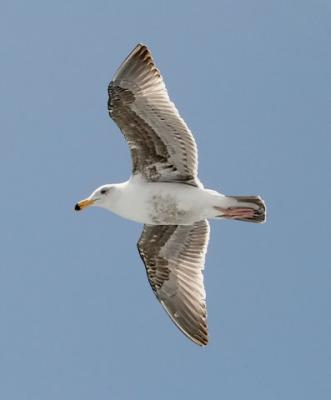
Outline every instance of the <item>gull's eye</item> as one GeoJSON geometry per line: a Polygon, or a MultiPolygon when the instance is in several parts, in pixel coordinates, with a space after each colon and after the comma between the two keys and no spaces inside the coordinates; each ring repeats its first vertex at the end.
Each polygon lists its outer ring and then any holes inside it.
{"type": "Polygon", "coordinates": [[[104,195],[105,194],[106,194],[108,190],[106,189],[101,189],[100,192],[100,194],[104,195]]]}

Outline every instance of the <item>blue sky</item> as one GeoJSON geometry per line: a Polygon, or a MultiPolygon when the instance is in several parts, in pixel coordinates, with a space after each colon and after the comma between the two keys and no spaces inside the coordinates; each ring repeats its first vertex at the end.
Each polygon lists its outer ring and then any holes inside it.
{"type": "Polygon", "coordinates": [[[0,102],[1,124],[0,168],[1,193],[0,266],[0,398],[8,400],[167,399],[172,398],[193,399],[329,399],[331,395],[330,246],[331,163],[330,70],[331,2],[326,0],[302,1],[287,0],[189,1],[166,2],[142,0],[138,2],[86,1],[1,1],[0,25],[0,102]],[[135,247],[142,227],[96,208],[77,215],[72,209],[75,203],[103,183],[125,181],[130,173],[129,151],[123,138],[106,112],[107,85],[119,64],[139,41],[150,47],[166,81],[171,96],[196,137],[199,149],[199,176],[206,186],[232,195],[261,194],[268,204],[268,221],[264,226],[222,220],[213,223],[205,274],[209,316],[210,344],[204,349],[192,344],[174,327],[154,297],[146,279],[144,268],[135,247]]]}

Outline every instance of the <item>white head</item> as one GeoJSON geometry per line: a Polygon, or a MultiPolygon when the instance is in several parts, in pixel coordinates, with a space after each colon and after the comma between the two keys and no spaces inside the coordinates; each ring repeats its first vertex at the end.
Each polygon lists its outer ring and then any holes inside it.
{"type": "Polygon", "coordinates": [[[107,184],[98,188],[87,198],[83,200],[78,202],[75,206],[75,211],[79,211],[90,206],[106,207],[107,209],[107,204],[109,203],[111,195],[113,194],[116,185],[112,184],[107,184]]]}

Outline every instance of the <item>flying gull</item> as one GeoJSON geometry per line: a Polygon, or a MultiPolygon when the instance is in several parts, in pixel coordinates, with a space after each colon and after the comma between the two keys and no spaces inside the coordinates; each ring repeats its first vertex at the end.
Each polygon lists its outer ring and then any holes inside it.
{"type": "Polygon", "coordinates": [[[172,320],[185,335],[198,345],[206,345],[208,341],[206,299],[202,273],[204,266],[210,230],[208,219],[230,219],[260,223],[265,221],[265,204],[259,196],[226,196],[213,190],[205,189],[197,175],[197,148],[193,135],[170,99],[162,77],[154,62],[150,50],[144,45],[138,44],[124,61],[116,73],[108,88],[109,97],[108,106],[109,114],[121,130],[130,147],[132,162],[132,174],[129,180],[123,183],[103,185],[94,191],[88,198],[77,203],[75,209],[80,210],[91,205],[105,208],[125,218],[144,224],[143,232],[137,244],[139,253],[145,265],[148,279],[155,294],[172,320]]]}

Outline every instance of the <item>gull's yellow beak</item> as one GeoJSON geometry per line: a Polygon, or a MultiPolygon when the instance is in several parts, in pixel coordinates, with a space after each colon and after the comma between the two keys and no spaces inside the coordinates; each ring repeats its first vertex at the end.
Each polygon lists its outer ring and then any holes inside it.
{"type": "Polygon", "coordinates": [[[78,211],[79,211],[92,205],[95,201],[96,200],[86,199],[84,200],[83,200],[79,202],[75,205],[75,210],[78,211]]]}

